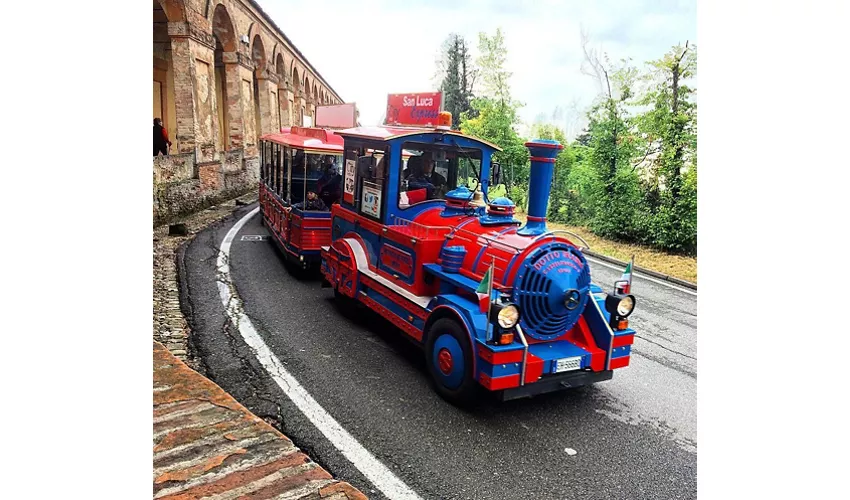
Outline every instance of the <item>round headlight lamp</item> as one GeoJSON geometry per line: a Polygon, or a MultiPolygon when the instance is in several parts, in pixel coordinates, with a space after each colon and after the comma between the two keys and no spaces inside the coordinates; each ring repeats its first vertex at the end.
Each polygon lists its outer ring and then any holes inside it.
{"type": "Polygon", "coordinates": [[[606,308],[611,315],[623,318],[628,317],[633,312],[635,305],[635,297],[632,295],[609,295],[606,297],[605,304],[606,308]]]}
{"type": "Polygon", "coordinates": [[[510,304],[501,308],[497,316],[497,321],[500,327],[507,329],[512,328],[517,324],[519,318],[519,310],[515,305],[510,304]]]}
{"type": "Polygon", "coordinates": [[[633,310],[635,305],[635,301],[633,296],[627,295],[621,299],[617,305],[617,314],[622,317],[626,317],[630,315],[633,310]]]}

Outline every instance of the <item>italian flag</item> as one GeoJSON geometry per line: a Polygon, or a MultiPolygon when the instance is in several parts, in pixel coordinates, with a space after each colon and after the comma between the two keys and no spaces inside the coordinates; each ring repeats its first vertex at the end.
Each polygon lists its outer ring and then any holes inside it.
{"type": "Polygon", "coordinates": [[[492,279],[491,272],[492,267],[487,270],[484,276],[476,291],[476,295],[478,296],[480,311],[484,313],[489,311],[490,304],[491,282],[492,279]]]}
{"type": "Polygon", "coordinates": [[[632,261],[629,262],[621,277],[621,281],[625,281],[628,283],[623,286],[623,292],[627,294],[630,292],[630,288],[632,280],[632,268],[634,257],[632,257],[632,261]]]}

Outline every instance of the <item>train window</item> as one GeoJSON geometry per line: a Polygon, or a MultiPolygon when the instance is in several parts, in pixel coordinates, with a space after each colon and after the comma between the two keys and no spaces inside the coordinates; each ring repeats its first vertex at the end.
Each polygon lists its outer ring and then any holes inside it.
{"type": "Polygon", "coordinates": [[[398,208],[403,209],[421,202],[445,198],[446,193],[459,186],[465,186],[474,190],[480,180],[481,150],[448,146],[432,145],[416,143],[404,143],[403,148],[406,155],[410,155],[399,179],[399,191],[398,208]]]}
{"type": "Polygon", "coordinates": [[[281,151],[281,145],[277,144],[272,144],[272,161],[274,172],[274,189],[277,194],[281,196],[281,167],[280,163],[281,151]]]}
{"type": "Polygon", "coordinates": [[[360,148],[356,153],[354,162],[348,161],[349,165],[353,163],[356,176],[352,181],[353,185],[347,184],[346,191],[353,187],[355,204],[359,213],[375,220],[380,220],[383,214],[385,187],[385,181],[388,175],[389,152],[382,149],[370,148],[360,148]]]}
{"type": "Polygon", "coordinates": [[[268,160],[268,147],[269,143],[266,141],[262,141],[260,153],[261,153],[260,164],[260,177],[263,182],[267,181],[269,176],[270,166],[268,160]]]}
{"type": "Polygon", "coordinates": [[[303,205],[304,199],[309,199],[307,195],[312,192],[318,197],[319,193],[319,182],[323,178],[325,159],[326,155],[311,152],[298,149],[293,151],[291,161],[291,176],[288,181],[290,186],[289,193],[291,203],[309,207],[316,206],[322,209],[322,204],[310,203],[303,205]]]}
{"type": "Polygon", "coordinates": [[[288,178],[290,167],[290,161],[291,153],[290,148],[282,146],[279,151],[279,190],[282,199],[289,201],[289,187],[288,178]]]}

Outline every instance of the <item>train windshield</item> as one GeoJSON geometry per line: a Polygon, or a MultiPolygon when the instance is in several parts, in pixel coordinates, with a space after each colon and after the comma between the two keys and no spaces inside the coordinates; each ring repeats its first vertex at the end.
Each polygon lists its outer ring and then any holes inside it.
{"type": "Polygon", "coordinates": [[[482,153],[480,149],[464,148],[453,146],[432,145],[408,142],[403,145],[404,153],[410,155],[400,177],[400,192],[399,208],[404,208],[426,200],[445,199],[446,193],[460,186],[464,186],[474,191],[480,183],[482,153]]]}

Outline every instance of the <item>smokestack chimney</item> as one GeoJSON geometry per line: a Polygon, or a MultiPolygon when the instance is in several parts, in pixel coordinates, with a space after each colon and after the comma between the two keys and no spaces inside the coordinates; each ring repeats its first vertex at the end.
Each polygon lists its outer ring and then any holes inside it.
{"type": "Polygon", "coordinates": [[[555,140],[536,139],[524,144],[529,150],[531,158],[528,211],[527,221],[526,225],[518,230],[517,234],[528,236],[536,236],[546,232],[546,214],[556,157],[564,146],[555,140]]]}

